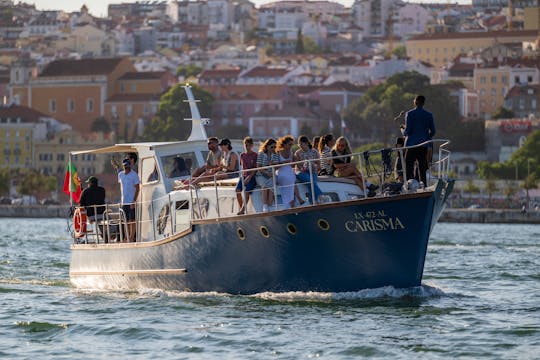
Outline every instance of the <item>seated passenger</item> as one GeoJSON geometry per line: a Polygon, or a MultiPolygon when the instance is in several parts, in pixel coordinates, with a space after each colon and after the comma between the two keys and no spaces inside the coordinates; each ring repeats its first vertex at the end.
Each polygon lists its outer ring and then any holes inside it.
{"type": "Polygon", "coordinates": [[[191,184],[195,185],[200,182],[207,181],[214,181],[214,175],[220,168],[221,152],[218,145],[219,141],[217,137],[210,137],[207,144],[209,152],[206,161],[204,165],[196,169],[192,174],[192,178],[191,184]]]}
{"type": "Polygon", "coordinates": [[[105,205],[105,189],[98,185],[98,180],[95,176],[90,176],[86,181],[88,188],[84,189],[81,195],[80,202],[80,206],[85,206],[86,214],[91,221],[95,221],[96,217],[103,214],[105,210],[105,206],[95,206],[98,205],[105,205]]]}
{"type": "Polygon", "coordinates": [[[216,174],[215,179],[220,180],[234,178],[239,177],[239,173],[240,165],[239,158],[238,154],[234,151],[232,149],[231,141],[228,139],[222,139],[219,145],[221,149],[221,154],[220,165],[216,174]]]}
{"type": "Polygon", "coordinates": [[[367,188],[369,191],[368,196],[375,196],[375,190],[379,187],[373,184],[365,185],[364,180],[361,173],[351,161],[351,157],[350,154],[352,154],[348,140],[343,136],[338,138],[332,151],[332,157],[339,157],[337,158],[333,158],[333,172],[336,177],[351,177],[363,191],[367,188]],[[350,155],[348,156],[342,156],[344,155],[350,155]]]}
{"type": "Polygon", "coordinates": [[[169,174],[169,177],[172,178],[178,177],[185,176],[189,175],[189,172],[186,166],[186,164],[184,158],[178,156],[173,159],[173,168],[169,174]]]}

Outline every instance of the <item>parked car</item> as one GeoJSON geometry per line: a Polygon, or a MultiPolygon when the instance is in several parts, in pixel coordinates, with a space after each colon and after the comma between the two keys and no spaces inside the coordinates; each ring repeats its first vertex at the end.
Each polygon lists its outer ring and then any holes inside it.
{"type": "Polygon", "coordinates": [[[7,203],[8,205],[12,204],[12,199],[8,197],[1,197],[0,200],[0,204],[6,205],[7,203]]]}
{"type": "Polygon", "coordinates": [[[48,198],[46,199],[44,199],[39,202],[43,205],[59,205],[60,203],[60,202],[54,199],[48,198]]]}

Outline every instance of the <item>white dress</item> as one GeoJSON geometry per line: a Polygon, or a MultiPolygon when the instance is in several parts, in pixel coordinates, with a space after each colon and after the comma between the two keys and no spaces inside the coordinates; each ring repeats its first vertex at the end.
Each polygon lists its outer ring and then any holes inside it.
{"type": "MultiPolygon", "coordinates": [[[[294,185],[296,180],[296,176],[291,165],[285,164],[278,169],[277,176],[277,183],[280,188],[282,202],[287,208],[290,204],[294,199],[294,185]]],[[[286,159],[279,153],[279,162],[292,161],[292,152],[286,159]]]]}

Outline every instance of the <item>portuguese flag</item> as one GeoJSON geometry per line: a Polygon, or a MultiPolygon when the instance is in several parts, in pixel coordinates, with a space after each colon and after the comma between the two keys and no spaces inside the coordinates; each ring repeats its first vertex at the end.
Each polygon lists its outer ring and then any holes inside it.
{"type": "Polygon", "coordinates": [[[63,192],[71,196],[75,203],[79,203],[81,194],[81,183],[75,166],[73,163],[69,162],[66,168],[65,178],[64,179],[63,192]]]}

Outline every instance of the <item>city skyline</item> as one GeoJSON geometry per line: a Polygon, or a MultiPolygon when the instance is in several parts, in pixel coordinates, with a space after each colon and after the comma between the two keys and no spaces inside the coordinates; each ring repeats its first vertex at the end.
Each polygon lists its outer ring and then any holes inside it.
{"type": "MultiPolygon", "coordinates": [[[[115,4],[135,2],[136,0],[131,1],[129,0],[73,0],[61,2],[57,0],[20,0],[20,1],[34,4],[38,10],[63,10],[68,12],[79,11],[83,4],[88,7],[91,15],[103,17],[107,15],[107,8],[109,4],[115,4]]],[[[425,3],[470,3],[470,0],[434,0],[430,1],[412,0],[408,2],[425,3]]],[[[263,4],[274,2],[276,2],[271,0],[251,0],[257,7],[263,4]]],[[[346,6],[350,6],[355,0],[329,0],[340,3],[346,6]]]]}

